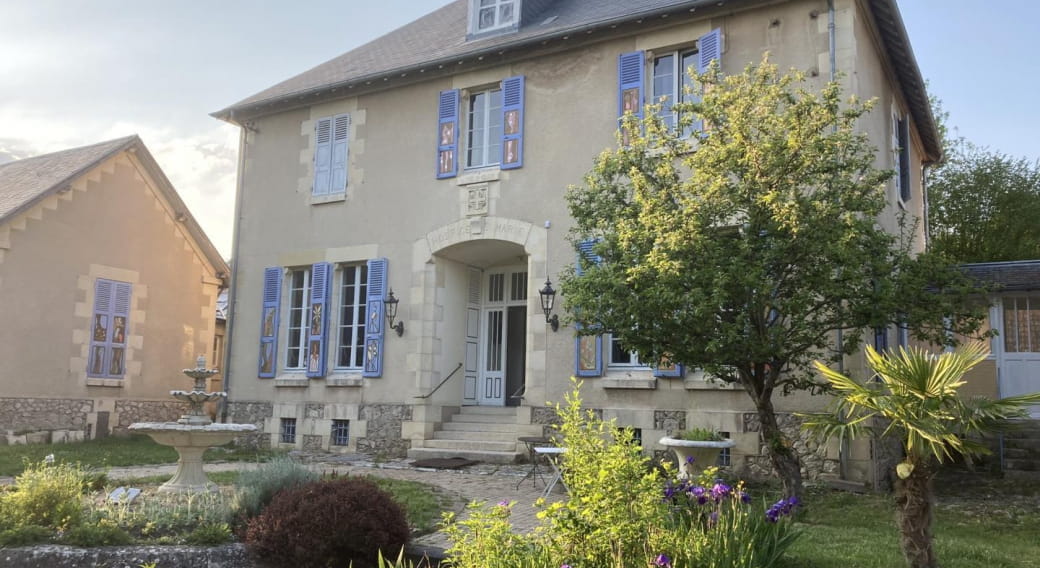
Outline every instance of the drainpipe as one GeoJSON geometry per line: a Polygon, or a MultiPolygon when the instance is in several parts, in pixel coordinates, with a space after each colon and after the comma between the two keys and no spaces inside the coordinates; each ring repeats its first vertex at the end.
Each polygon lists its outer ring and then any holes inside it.
{"type": "MultiPolygon", "coordinates": [[[[827,0],[828,20],[829,76],[831,82],[835,81],[837,73],[836,66],[836,33],[834,0],[827,0]]],[[[849,444],[847,439],[842,438],[839,444],[838,452],[839,468],[839,478],[843,480],[848,479],[849,444]]],[[[840,327],[837,331],[837,341],[839,349],[843,348],[844,337],[840,327]]],[[[838,359],[838,371],[844,375],[845,370],[843,352],[838,359]]],[[[837,130],[837,124],[833,129],[837,130]]]]}
{"type": "MultiPolygon", "coordinates": [[[[239,265],[242,216],[244,157],[246,145],[246,129],[244,125],[239,124],[240,130],[239,153],[237,166],[236,195],[234,218],[233,242],[231,264],[231,274],[229,287],[226,319],[225,350],[223,366],[222,390],[230,396],[230,382],[233,340],[237,302],[238,266],[239,265]]],[[[222,400],[221,411],[221,422],[227,422],[228,416],[228,396],[222,400]]],[[[230,122],[235,123],[235,113],[231,110],[230,122]]]]}

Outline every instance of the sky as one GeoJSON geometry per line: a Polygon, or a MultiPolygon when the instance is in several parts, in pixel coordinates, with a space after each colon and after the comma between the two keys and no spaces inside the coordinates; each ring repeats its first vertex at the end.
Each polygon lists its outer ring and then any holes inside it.
{"type": "MultiPolygon", "coordinates": [[[[216,246],[226,256],[230,255],[239,130],[208,115],[386,33],[445,4],[449,0],[391,0],[378,3],[360,0],[173,0],[0,0],[0,133],[0,163],[138,133],[216,246]]],[[[931,92],[941,99],[955,134],[998,152],[1040,160],[1040,126],[1034,93],[1040,92],[1040,65],[1034,60],[1040,50],[1040,0],[1000,0],[998,9],[987,9],[978,0],[899,0],[899,4],[917,60],[931,92]]]]}

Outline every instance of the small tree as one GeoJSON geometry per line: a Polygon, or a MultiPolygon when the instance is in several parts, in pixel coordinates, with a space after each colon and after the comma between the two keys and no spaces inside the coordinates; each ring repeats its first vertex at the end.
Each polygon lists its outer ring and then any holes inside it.
{"type": "Polygon", "coordinates": [[[821,361],[814,364],[834,388],[840,398],[837,411],[833,414],[806,415],[805,427],[825,437],[838,436],[854,437],[865,433],[874,416],[882,418],[889,424],[880,435],[898,437],[902,443],[905,459],[897,467],[896,499],[903,552],[911,568],[933,568],[939,565],[932,545],[933,495],[932,481],[937,465],[958,455],[973,457],[989,453],[988,448],[970,437],[994,432],[1007,426],[1009,421],[1027,416],[1025,408],[1032,404],[1040,404],[1040,393],[993,400],[982,397],[965,400],[958,395],[964,374],[987,357],[989,350],[981,343],[973,343],[954,351],[936,355],[914,348],[883,355],[867,346],[867,359],[879,382],[860,383],[831,369],[821,361]]]}
{"type": "Polygon", "coordinates": [[[773,406],[773,393],[814,386],[809,364],[814,359],[834,360],[860,346],[863,328],[906,323],[921,337],[944,341],[943,316],[952,314],[957,330],[971,334],[978,326],[978,318],[961,318],[959,276],[927,256],[913,256],[909,245],[914,226],[904,226],[900,234],[887,233],[877,222],[886,207],[884,185],[892,172],[875,169],[875,152],[857,126],[873,105],[852,99],[844,103],[839,84],[831,82],[818,93],[808,90],[801,72],[782,75],[765,60],[738,75],[722,76],[717,68],[696,77],[701,102],[677,104],[678,126],[670,130],[653,114],[642,124],[629,115],[623,125],[625,146],[601,154],[581,187],[572,187],[567,193],[576,248],[593,239],[592,254],[579,254],[580,270],[562,279],[568,307],[586,334],[608,331],[647,362],[671,361],[701,368],[721,380],[740,384],[753,401],[773,467],[780,474],[787,496],[801,496],[800,460],[778,425],[773,406]],[[693,129],[692,138],[678,134],[693,129]]]}

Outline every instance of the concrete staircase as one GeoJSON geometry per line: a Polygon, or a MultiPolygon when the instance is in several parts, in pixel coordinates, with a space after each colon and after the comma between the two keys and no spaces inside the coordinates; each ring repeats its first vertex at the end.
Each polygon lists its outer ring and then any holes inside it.
{"type": "Polygon", "coordinates": [[[1040,420],[1030,420],[1021,424],[1015,429],[1004,434],[1004,472],[1010,477],[1019,477],[1040,480],[1040,420]]]}
{"type": "Polygon", "coordinates": [[[442,423],[434,433],[433,438],[414,443],[407,453],[408,458],[419,459],[460,457],[488,463],[505,464],[515,463],[526,458],[525,446],[518,442],[518,437],[538,434],[542,431],[540,426],[522,425],[517,423],[517,407],[463,406],[458,414],[454,414],[449,421],[442,423]]]}

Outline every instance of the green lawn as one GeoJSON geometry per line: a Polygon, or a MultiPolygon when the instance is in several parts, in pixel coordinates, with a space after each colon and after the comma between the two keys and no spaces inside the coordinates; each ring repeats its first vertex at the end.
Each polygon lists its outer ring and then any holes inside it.
{"type": "MultiPolygon", "coordinates": [[[[1018,483],[981,476],[943,476],[936,481],[938,504],[934,532],[939,560],[944,568],[1040,568],[1040,483],[1018,483]]],[[[808,511],[801,520],[802,536],[792,549],[785,566],[791,568],[891,568],[905,565],[901,555],[892,496],[879,494],[856,494],[819,489],[810,491],[806,499],[808,511]]]]}
{"type": "MultiPolygon", "coordinates": [[[[159,445],[146,436],[134,435],[127,437],[110,437],[69,444],[41,444],[10,446],[0,446],[0,476],[16,476],[23,471],[23,460],[39,461],[49,454],[54,454],[56,460],[63,461],[79,462],[88,467],[98,468],[173,463],[177,461],[177,452],[171,447],[159,445]]],[[[228,446],[209,449],[204,456],[205,461],[264,461],[273,454],[268,450],[253,450],[228,446]]]]}

